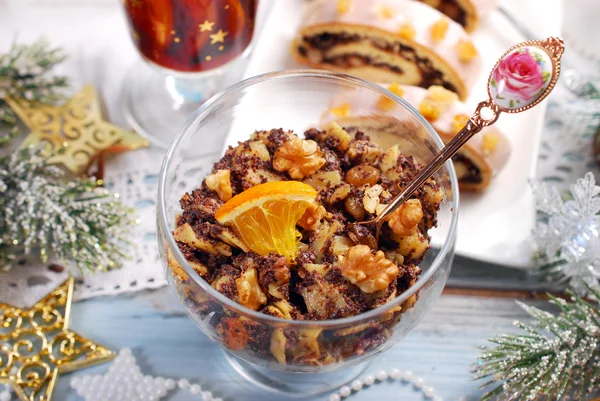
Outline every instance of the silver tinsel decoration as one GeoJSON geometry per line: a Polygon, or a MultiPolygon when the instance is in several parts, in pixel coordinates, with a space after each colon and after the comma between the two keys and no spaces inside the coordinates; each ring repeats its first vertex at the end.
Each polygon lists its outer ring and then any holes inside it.
{"type": "Polygon", "coordinates": [[[537,209],[544,217],[543,221],[538,222],[533,234],[537,255],[536,261],[541,270],[553,278],[566,282],[578,295],[586,295],[589,287],[598,287],[600,283],[600,218],[598,214],[600,210],[600,186],[596,185],[594,175],[589,171],[583,178],[579,179],[570,187],[570,195],[562,197],[557,188],[546,184],[534,185],[534,192],[536,199],[537,209]]]}

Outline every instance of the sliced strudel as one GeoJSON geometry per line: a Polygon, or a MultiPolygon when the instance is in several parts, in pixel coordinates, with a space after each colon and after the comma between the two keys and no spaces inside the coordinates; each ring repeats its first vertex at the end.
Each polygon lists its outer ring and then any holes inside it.
{"type": "Polygon", "coordinates": [[[298,38],[294,41],[292,50],[298,61],[314,67],[349,73],[376,82],[396,82],[424,87],[439,85],[458,94],[464,100],[481,71],[481,58],[463,27],[435,9],[422,3],[409,0],[317,0],[309,4],[298,38]]]}
{"type": "Polygon", "coordinates": [[[437,9],[464,27],[467,32],[471,32],[476,29],[479,24],[480,19],[483,17],[496,6],[496,0],[417,0],[437,9]]]}
{"type": "MultiPolygon", "coordinates": [[[[461,191],[481,191],[488,187],[493,176],[499,172],[507,163],[510,153],[510,141],[495,126],[485,128],[465,145],[453,159],[461,191]]],[[[325,125],[333,121],[337,122],[349,132],[358,129],[377,139],[376,141],[384,146],[403,140],[397,136],[399,132],[406,132],[405,126],[407,122],[391,117],[397,104],[387,97],[383,97],[373,104],[365,105],[365,99],[345,97],[334,99],[330,109],[324,113],[321,123],[325,125]]],[[[437,85],[427,89],[411,86],[392,84],[388,89],[415,107],[432,125],[444,142],[448,143],[464,125],[474,110],[458,100],[457,95],[437,85]]]]}

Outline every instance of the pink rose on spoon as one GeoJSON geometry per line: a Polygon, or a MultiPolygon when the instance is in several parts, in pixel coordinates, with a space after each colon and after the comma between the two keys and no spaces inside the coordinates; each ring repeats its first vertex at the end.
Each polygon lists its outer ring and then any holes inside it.
{"type": "Polygon", "coordinates": [[[531,54],[527,52],[515,52],[503,59],[501,61],[493,74],[493,78],[496,82],[498,89],[498,93],[514,94],[518,98],[527,101],[531,100],[545,84],[543,77],[543,70],[541,66],[531,54]]]}

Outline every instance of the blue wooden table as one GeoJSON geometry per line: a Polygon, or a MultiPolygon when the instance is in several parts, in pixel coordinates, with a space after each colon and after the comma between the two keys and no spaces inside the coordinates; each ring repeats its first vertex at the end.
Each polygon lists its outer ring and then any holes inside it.
{"type": "MultiPolygon", "coordinates": [[[[140,293],[136,295],[99,298],[73,304],[72,328],[116,350],[125,347],[132,348],[144,374],[177,378],[186,378],[201,385],[226,400],[274,401],[286,398],[254,388],[229,367],[220,348],[210,341],[181,310],[169,287],[158,290],[140,293]]],[[[408,337],[373,362],[366,372],[374,373],[382,368],[408,370],[421,377],[445,400],[477,400],[482,393],[469,371],[478,354],[477,347],[484,344],[487,338],[511,330],[513,319],[526,319],[524,312],[516,304],[513,298],[521,292],[497,292],[498,296],[455,295],[466,291],[453,289],[441,297],[433,309],[408,337]]],[[[458,258],[450,281],[455,286],[470,286],[463,276],[489,283],[495,281],[499,287],[520,283],[520,287],[534,290],[539,284],[522,272],[508,270],[488,265],[484,269],[476,262],[458,258]]],[[[350,397],[351,401],[370,400],[423,400],[423,395],[409,386],[395,381],[375,385],[350,397]]],[[[58,385],[56,400],[76,401],[81,399],[69,386],[69,379],[75,375],[93,374],[106,372],[107,364],[63,376],[58,385]]],[[[168,401],[201,399],[186,391],[178,391],[168,401]]],[[[531,299],[528,303],[539,306],[546,306],[544,302],[531,299]]],[[[326,395],[309,400],[327,400],[326,395]]]]}
{"type": "MultiPolygon", "coordinates": [[[[514,299],[545,288],[536,279],[523,272],[457,258],[450,281],[455,289],[442,296],[435,307],[407,338],[373,362],[367,371],[374,372],[382,368],[408,370],[421,377],[445,400],[476,400],[482,394],[468,370],[477,359],[477,346],[483,345],[487,338],[512,329],[512,320],[527,318],[514,299]],[[476,292],[455,288],[479,288],[476,292]],[[481,289],[504,292],[483,293],[481,289]]],[[[263,401],[282,401],[282,396],[265,393],[249,385],[228,366],[219,347],[209,340],[182,311],[169,288],[134,295],[98,298],[73,304],[72,329],[115,350],[127,347],[132,348],[144,374],[176,378],[186,378],[201,385],[226,400],[263,401]]],[[[136,53],[128,36],[119,0],[0,0],[0,50],[6,51],[16,34],[21,42],[30,42],[43,35],[49,38],[53,44],[64,47],[70,58],[61,72],[69,76],[75,89],[87,83],[96,84],[107,103],[107,115],[116,124],[123,124],[118,101],[127,68],[135,61],[136,53]]],[[[350,401],[371,400],[421,400],[424,396],[408,386],[390,382],[379,384],[350,397],[350,401]]],[[[59,380],[55,401],[82,400],[68,385],[74,375],[104,373],[109,365],[99,366],[65,375],[59,380]]],[[[171,401],[201,399],[181,390],[166,399],[171,401]]],[[[533,305],[546,305],[540,301],[530,300],[533,305]]],[[[313,400],[325,400],[328,396],[320,396],[313,400]]]]}

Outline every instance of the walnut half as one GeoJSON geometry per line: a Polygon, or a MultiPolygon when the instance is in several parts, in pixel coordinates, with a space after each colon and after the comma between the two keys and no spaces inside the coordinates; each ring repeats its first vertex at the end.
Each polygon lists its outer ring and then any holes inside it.
{"type": "Polygon", "coordinates": [[[208,188],[216,192],[219,197],[220,201],[226,202],[232,198],[233,189],[232,188],[230,178],[230,170],[217,170],[214,174],[208,175],[205,180],[205,182],[208,188]]]}
{"type": "Polygon", "coordinates": [[[302,217],[297,223],[298,225],[306,230],[316,230],[320,223],[323,218],[327,213],[326,209],[321,205],[317,203],[312,203],[306,210],[302,217]]]}
{"type": "Polygon", "coordinates": [[[310,140],[304,140],[297,137],[294,137],[284,143],[281,147],[277,149],[273,158],[273,168],[280,172],[287,171],[292,179],[300,180],[311,175],[324,165],[326,161],[323,156],[324,154],[319,148],[317,142],[310,140]]]}
{"type": "Polygon", "coordinates": [[[395,210],[390,217],[388,223],[389,226],[395,234],[402,236],[408,236],[414,234],[419,223],[423,217],[423,212],[421,204],[418,199],[410,199],[395,210]]]}
{"type": "Polygon", "coordinates": [[[358,285],[361,290],[366,293],[371,293],[382,290],[387,288],[390,283],[395,280],[399,272],[398,267],[391,261],[387,259],[382,251],[378,251],[373,255],[370,248],[366,245],[357,245],[350,248],[346,254],[338,256],[338,267],[341,271],[343,276],[352,283],[358,285]]]}

